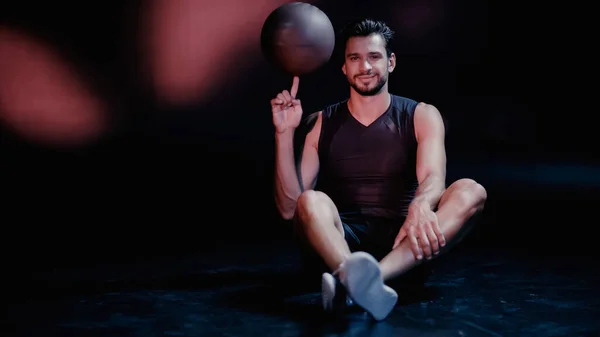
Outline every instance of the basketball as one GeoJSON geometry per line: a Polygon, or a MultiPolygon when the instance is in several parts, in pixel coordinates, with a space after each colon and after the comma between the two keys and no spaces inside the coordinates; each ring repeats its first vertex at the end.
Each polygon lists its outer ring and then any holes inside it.
{"type": "Polygon", "coordinates": [[[314,5],[301,2],[292,2],[283,5],[274,10],[266,19],[263,25],[261,35],[261,49],[268,62],[273,66],[295,76],[305,75],[315,71],[329,61],[332,55],[335,44],[335,34],[333,26],[327,15],[314,5]]]}

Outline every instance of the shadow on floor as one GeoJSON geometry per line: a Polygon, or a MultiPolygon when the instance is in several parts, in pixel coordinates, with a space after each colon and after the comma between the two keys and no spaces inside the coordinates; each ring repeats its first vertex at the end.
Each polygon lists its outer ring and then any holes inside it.
{"type": "MultiPolygon", "coordinates": [[[[223,293],[217,301],[219,305],[229,308],[263,315],[280,316],[304,323],[317,322],[321,325],[325,323],[347,324],[351,321],[355,321],[357,317],[369,318],[359,307],[351,307],[339,313],[327,315],[323,315],[320,288],[320,274],[298,274],[279,274],[265,275],[262,279],[223,293]]],[[[388,284],[398,291],[399,297],[398,306],[404,306],[434,300],[439,294],[436,287],[426,286],[427,276],[432,273],[432,267],[415,269],[404,277],[388,284]]]]}

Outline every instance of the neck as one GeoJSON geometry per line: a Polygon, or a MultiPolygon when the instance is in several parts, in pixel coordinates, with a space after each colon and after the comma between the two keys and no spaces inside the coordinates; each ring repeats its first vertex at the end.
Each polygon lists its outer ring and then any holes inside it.
{"type": "Polygon", "coordinates": [[[364,120],[369,120],[371,121],[376,119],[386,111],[390,105],[391,97],[385,87],[381,91],[381,92],[373,96],[362,96],[353,89],[351,89],[350,97],[348,101],[348,107],[350,111],[357,119],[364,120]]]}

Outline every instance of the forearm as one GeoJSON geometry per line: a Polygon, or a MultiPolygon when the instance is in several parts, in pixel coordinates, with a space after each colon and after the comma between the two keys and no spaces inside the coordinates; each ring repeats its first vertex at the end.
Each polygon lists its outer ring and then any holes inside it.
{"type": "Polygon", "coordinates": [[[445,190],[445,179],[440,176],[431,174],[419,184],[412,202],[411,201],[411,206],[424,207],[428,208],[432,210],[436,208],[445,190]]]}
{"type": "Polygon", "coordinates": [[[284,219],[291,219],[295,211],[296,201],[301,193],[301,189],[296,171],[293,140],[294,134],[294,130],[276,134],[275,172],[275,199],[278,210],[284,219]]]}

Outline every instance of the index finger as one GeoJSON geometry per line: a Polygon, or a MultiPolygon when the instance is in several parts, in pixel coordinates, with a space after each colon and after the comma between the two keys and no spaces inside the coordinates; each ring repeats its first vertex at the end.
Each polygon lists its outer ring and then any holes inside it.
{"type": "Polygon", "coordinates": [[[298,76],[294,76],[293,79],[292,87],[291,88],[290,93],[293,98],[295,98],[298,90],[299,82],[299,78],[298,76]]]}

